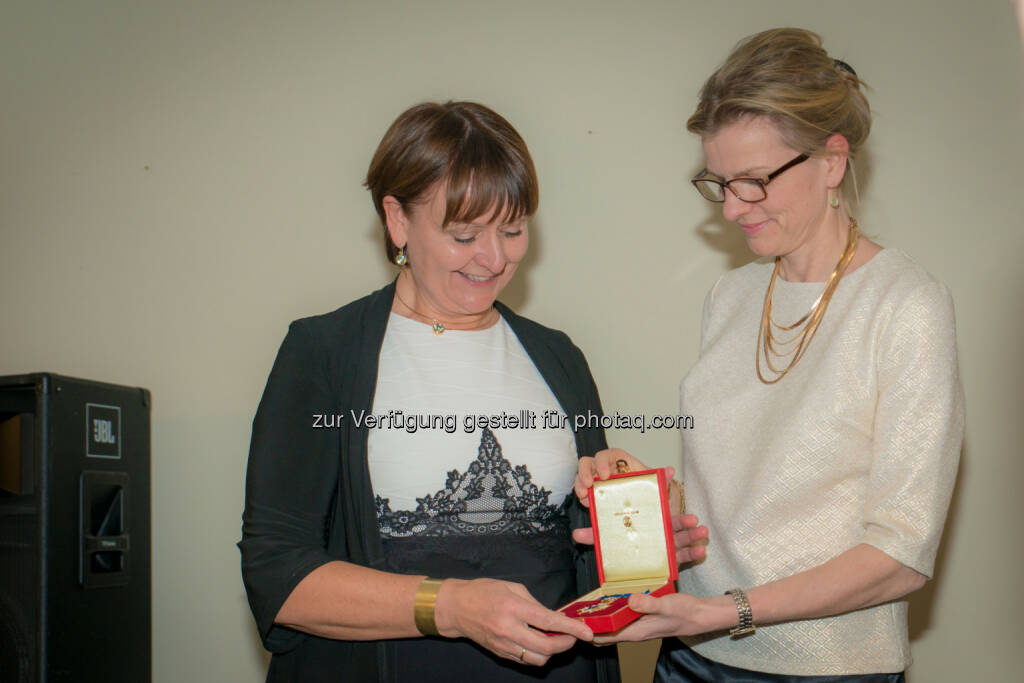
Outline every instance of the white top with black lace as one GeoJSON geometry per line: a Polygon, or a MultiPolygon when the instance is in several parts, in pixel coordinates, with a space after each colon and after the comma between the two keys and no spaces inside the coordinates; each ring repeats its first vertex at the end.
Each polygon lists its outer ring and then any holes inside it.
{"type": "Polygon", "coordinates": [[[431,326],[391,313],[382,347],[373,414],[379,423],[370,429],[368,448],[369,469],[376,498],[381,534],[386,537],[439,536],[452,534],[511,533],[527,535],[549,530],[571,490],[578,462],[571,424],[561,424],[561,407],[515,335],[503,319],[489,329],[473,331],[449,330],[440,335],[432,334],[431,326]]]}

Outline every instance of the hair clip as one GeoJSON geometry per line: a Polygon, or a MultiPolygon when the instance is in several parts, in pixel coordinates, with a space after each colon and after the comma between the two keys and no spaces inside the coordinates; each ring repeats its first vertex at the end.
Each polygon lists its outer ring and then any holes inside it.
{"type": "Polygon", "coordinates": [[[838,70],[844,71],[856,77],[857,77],[857,73],[849,64],[842,60],[834,59],[834,65],[838,70]]]}

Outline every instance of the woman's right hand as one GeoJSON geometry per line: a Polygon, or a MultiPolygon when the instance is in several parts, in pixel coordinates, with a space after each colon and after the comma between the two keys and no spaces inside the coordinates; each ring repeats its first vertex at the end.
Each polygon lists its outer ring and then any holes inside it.
{"type": "Polygon", "coordinates": [[[581,622],[546,608],[529,594],[522,584],[492,579],[459,580],[447,578],[440,587],[435,605],[435,625],[444,637],[467,637],[502,658],[537,666],[543,666],[553,654],[570,649],[577,640],[593,641],[593,633],[581,622]],[[547,631],[561,635],[546,635],[547,631]]]}

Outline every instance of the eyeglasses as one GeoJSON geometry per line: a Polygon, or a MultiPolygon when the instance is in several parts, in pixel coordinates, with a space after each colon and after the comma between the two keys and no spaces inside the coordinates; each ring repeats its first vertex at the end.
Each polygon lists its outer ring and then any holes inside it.
{"type": "Polygon", "coordinates": [[[761,178],[746,177],[736,178],[726,181],[722,181],[709,177],[709,172],[705,169],[690,181],[703,197],[712,202],[721,203],[725,202],[725,191],[727,187],[739,200],[750,203],[762,202],[767,196],[766,186],[774,179],[787,170],[809,159],[809,155],[805,154],[800,155],[771,173],[761,178]]]}

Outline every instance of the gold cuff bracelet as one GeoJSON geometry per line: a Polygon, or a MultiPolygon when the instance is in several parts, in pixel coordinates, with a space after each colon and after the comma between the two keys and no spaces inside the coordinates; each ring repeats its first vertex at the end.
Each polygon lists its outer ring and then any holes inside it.
{"type": "Polygon", "coordinates": [[[424,635],[435,636],[440,635],[435,622],[435,605],[438,592],[444,579],[434,579],[427,577],[419,584],[414,599],[414,622],[420,633],[424,635]]]}

